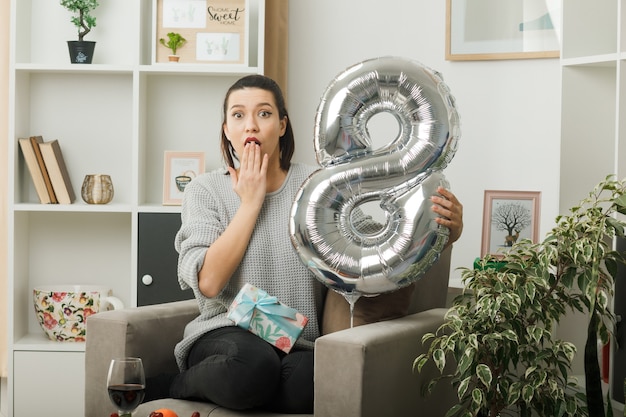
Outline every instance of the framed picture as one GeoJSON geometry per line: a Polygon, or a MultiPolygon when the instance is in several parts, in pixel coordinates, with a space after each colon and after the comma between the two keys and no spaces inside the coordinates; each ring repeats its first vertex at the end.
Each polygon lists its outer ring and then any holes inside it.
{"type": "Polygon", "coordinates": [[[183,193],[186,186],[194,178],[204,172],[205,168],[205,156],[204,152],[187,152],[165,151],[164,160],[164,174],[163,205],[180,205],[182,202],[183,193]]]}
{"type": "Polygon", "coordinates": [[[446,60],[487,60],[508,59],[553,58],[559,57],[560,44],[558,36],[558,26],[560,22],[560,1],[554,0],[446,0],[446,60]]]}
{"type": "Polygon", "coordinates": [[[168,33],[172,32],[180,34],[187,42],[175,52],[179,57],[179,62],[185,64],[193,63],[216,64],[222,63],[229,64],[242,64],[247,65],[247,58],[249,25],[248,0],[153,0],[157,12],[153,32],[153,63],[168,63],[171,50],[160,43],[160,39],[168,40],[168,33]]]}
{"type": "Polygon", "coordinates": [[[509,250],[514,243],[523,239],[529,239],[534,243],[538,242],[540,203],[540,192],[528,191],[504,191],[486,190],[484,194],[484,202],[483,223],[481,257],[490,254],[496,256],[500,255],[509,250]]]}

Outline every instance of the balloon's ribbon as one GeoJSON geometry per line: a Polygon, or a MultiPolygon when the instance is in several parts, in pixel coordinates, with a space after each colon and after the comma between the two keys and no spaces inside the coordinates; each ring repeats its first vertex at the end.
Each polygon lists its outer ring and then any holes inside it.
{"type": "Polygon", "coordinates": [[[250,326],[254,311],[256,309],[270,315],[285,317],[295,321],[298,318],[296,316],[297,310],[280,303],[276,297],[270,296],[260,289],[256,297],[251,296],[247,291],[243,293],[239,304],[230,312],[229,317],[239,326],[247,330],[250,326]]]}

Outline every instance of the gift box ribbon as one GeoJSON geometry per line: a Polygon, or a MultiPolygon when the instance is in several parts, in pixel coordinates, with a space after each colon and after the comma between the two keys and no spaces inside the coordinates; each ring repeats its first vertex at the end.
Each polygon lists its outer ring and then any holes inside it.
{"type": "Polygon", "coordinates": [[[297,310],[280,303],[276,297],[265,294],[264,295],[260,290],[255,301],[247,292],[242,295],[241,301],[237,307],[232,312],[230,318],[239,326],[245,329],[249,329],[253,313],[255,308],[269,315],[284,317],[294,320],[296,320],[296,316],[297,310]]]}

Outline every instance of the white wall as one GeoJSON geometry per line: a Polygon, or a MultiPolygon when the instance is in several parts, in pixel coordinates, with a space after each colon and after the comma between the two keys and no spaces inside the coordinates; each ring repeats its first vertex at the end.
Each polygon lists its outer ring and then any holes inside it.
{"type": "MultiPolygon", "coordinates": [[[[295,160],[314,164],[313,135],[314,118],[321,95],[329,83],[345,68],[366,59],[386,55],[404,56],[417,60],[441,73],[456,99],[461,119],[462,136],[457,153],[445,173],[453,191],[464,205],[464,234],[453,248],[452,267],[472,267],[474,259],[480,256],[484,189],[541,191],[540,239],[550,230],[558,213],[560,122],[560,68],[558,59],[453,62],[445,60],[445,0],[324,0],[306,1],[290,1],[288,105],[298,144],[295,160]]],[[[454,271],[451,285],[461,287],[460,272],[454,271]]]]}

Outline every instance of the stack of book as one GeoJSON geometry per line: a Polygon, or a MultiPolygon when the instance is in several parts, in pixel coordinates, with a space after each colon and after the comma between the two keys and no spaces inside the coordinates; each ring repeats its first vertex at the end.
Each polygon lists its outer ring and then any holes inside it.
{"type": "Polygon", "coordinates": [[[22,138],[18,139],[27,166],[31,175],[39,199],[42,204],[72,204],[75,200],[75,196],[61,150],[58,140],[54,140],[45,142],[41,136],[33,136],[28,138],[22,138]]]}

